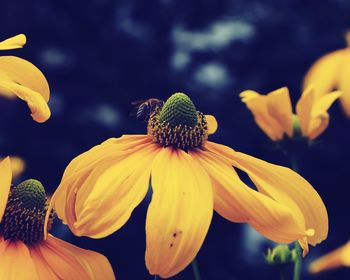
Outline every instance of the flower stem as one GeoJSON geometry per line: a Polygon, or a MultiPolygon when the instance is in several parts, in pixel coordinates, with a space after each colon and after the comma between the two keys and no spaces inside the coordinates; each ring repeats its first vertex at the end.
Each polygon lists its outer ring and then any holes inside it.
{"type": "Polygon", "coordinates": [[[294,275],[293,280],[300,280],[301,267],[302,261],[302,251],[300,245],[298,241],[297,240],[294,244],[295,247],[296,257],[294,261],[294,275]]]}
{"type": "MultiPolygon", "coordinates": [[[[300,245],[298,241],[294,241],[294,246],[296,254],[294,262],[294,273],[293,280],[300,280],[301,269],[302,263],[302,250],[300,245]]],[[[296,172],[298,172],[298,167],[297,160],[296,156],[292,154],[291,157],[291,165],[292,169],[296,172]]]]}
{"type": "Polygon", "coordinates": [[[192,266],[193,273],[194,275],[194,279],[197,280],[201,280],[200,272],[197,260],[195,259],[194,259],[191,264],[192,266]]]}

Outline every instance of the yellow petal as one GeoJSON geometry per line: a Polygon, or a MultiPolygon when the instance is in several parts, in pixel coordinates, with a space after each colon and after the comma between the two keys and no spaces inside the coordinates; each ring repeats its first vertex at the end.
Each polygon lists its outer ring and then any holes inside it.
{"type": "Polygon", "coordinates": [[[23,242],[19,241],[15,241],[5,240],[1,236],[0,245],[0,253],[1,257],[0,268],[0,279],[6,279],[13,280],[17,279],[26,280],[37,280],[38,278],[35,267],[30,255],[27,246],[23,242]]]}
{"type": "Polygon", "coordinates": [[[31,115],[34,120],[40,123],[44,122],[49,119],[51,113],[49,108],[47,104],[43,98],[40,94],[32,90],[21,85],[14,83],[4,82],[0,80],[0,92],[5,93],[10,93],[14,94],[26,102],[28,106],[31,111],[31,115]]]}
{"type": "Polygon", "coordinates": [[[283,243],[289,243],[302,238],[305,234],[305,230],[294,216],[294,214],[289,208],[267,196],[250,188],[242,182],[232,167],[229,161],[214,153],[208,151],[193,152],[210,177],[212,182],[214,193],[215,210],[223,217],[233,222],[248,223],[266,237],[276,242],[283,243]]]}
{"type": "Polygon", "coordinates": [[[327,112],[327,111],[337,98],[338,99],[341,95],[342,94],[338,91],[334,91],[336,92],[329,93],[320,97],[314,104],[312,107],[311,117],[308,134],[309,139],[313,140],[314,139],[318,137],[327,127],[329,122],[329,116],[327,112]]]}
{"type": "Polygon", "coordinates": [[[12,56],[0,56],[0,82],[10,82],[15,83],[36,92],[41,95],[46,103],[49,101],[50,93],[48,82],[43,74],[36,66],[29,62],[25,60],[18,57],[12,56]]]}
{"type": "MultiPolygon", "coordinates": [[[[288,168],[272,164],[244,154],[237,152],[222,145],[216,144],[208,141],[206,147],[215,152],[231,160],[231,163],[236,167],[247,173],[260,192],[270,197],[276,201],[289,208],[293,213],[294,217],[299,220],[299,224],[304,223],[304,229],[307,230],[311,229],[314,230],[314,235],[308,237],[308,243],[315,245],[321,242],[327,237],[328,231],[328,216],[326,208],[322,200],[314,188],[302,177],[295,172],[288,168]]],[[[306,235],[311,235],[309,231],[306,235]]]]}
{"type": "Polygon", "coordinates": [[[317,96],[325,94],[329,92],[337,86],[339,79],[339,73],[340,67],[344,61],[344,57],[349,56],[349,49],[344,49],[342,50],[334,51],[322,57],[313,64],[307,73],[305,77],[304,84],[304,89],[312,85],[317,96]]]}
{"type": "Polygon", "coordinates": [[[215,133],[218,127],[218,124],[215,117],[211,115],[205,115],[205,118],[207,122],[208,130],[208,134],[210,135],[215,133]]]}
{"type": "Polygon", "coordinates": [[[41,255],[43,260],[47,263],[45,265],[58,276],[59,279],[75,279],[80,280],[91,279],[95,279],[90,277],[90,272],[88,267],[83,266],[79,257],[74,254],[69,250],[62,245],[64,242],[57,239],[49,235],[46,241],[39,244],[30,250],[37,250],[37,254],[41,255]]]}
{"type": "Polygon", "coordinates": [[[21,48],[26,44],[26,36],[23,34],[19,34],[17,35],[0,42],[0,50],[7,50],[21,48]]]}
{"type": "Polygon", "coordinates": [[[82,249],[64,241],[49,235],[46,241],[39,245],[31,248],[31,253],[38,271],[42,275],[49,275],[53,273],[55,274],[57,278],[41,278],[44,279],[75,279],[80,280],[91,279],[100,279],[113,280],[115,279],[113,271],[111,266],[107,259],[102,255],[96,252],[82,249]]]}
{"type": "Polygon", "coordinates": [[[80,188],[76,195],[75,207],[76,217],[76,222],[74,223],[75,233],[79,235],[89,236],[95,238],[102,238],[114,232],[123,226],[127,222],[136,206],[143,200],[148,190],[149,185],[152,161],[161,148],[157,145],[152,144],[116,161],[103,163],[91,172],[89,176],[84,182],[80,182],[80,188]]]}
{"type": "Polygon", "coordinates": [[[350,64],[350,54],[349,54],[346,59],[343,63],[340,70],[339,77],[339,84],[338,89],[341,90],[342,94],[340,98],[341,104],[344,111],[349,118],[350,116],[350,82],[349,78],[350,64]]]}
{"type": "Polygon", "coordinates": [[[7,157],[1,161],[0,164],[0,222],[2,219],[3,215],[6,208],[7,203],[11,185],[12,178],[12,174],[10,158],[8,157],[7,157]]]}
{"type": "Polygon", "coordinates": [[[293,137],[292,116],[292,107],[290,98],[288,88],[284,87],[267,94],[267,105],[269,113],[279,124],[283,128],[284,132],[288,134],[288,136],[293,137]]]}
{"type": "Polygon", "coordinates": [[[350,267],[350,242],[347,242],[346,244],[331,252],[312,262],[309,267],[309,271],[312,273],[317,273],[328,270],[338,268],[338,267],[345,266],[350,267]]]}
{"type": "MultiPolygon", "coordinates": [[[[115,231],[123,225],[128,219],[132,211],[139,203],[147,192],[150,173],[148,169],[148,177],[146,176],[147,168],[150,169],[152,153],[154,153],[159,146],[153,144],[151,139],[147,136],[143,135],[127,135],[117,139],[112,138],[84,153],[73,160],[68,166],[65,171],[61,183],[51,198],[49,209],[54,207],[58,215],[70,228],[75,235],[84,235],[97,238],[115,231]],[[113,195],[118,195],[121,203],[115,203],[115,197],[108,196],[109,192],[114,192],[113,195]],[[97,210],[106,211],[106,215],[102,218],[97,210]],[[120,175],[121,170],[125,170],[125,166],[129,166],[127,172],[120,175]],[[135,168],[131,165],[133,161],[137,163],[135,168]],[[136,178],[138,174],[143,178],[136,178]],[[91,208],[93,204],[97,209],[91,208]],[[122,185],[122,179],[126,180],[122,185]],[[132,182],[136,183],[131,187],[132,182]],[[101,195],[101,199],[97,198],[101,195]]],[[[48,221],[48,215],[45,220],[48,221]]]]}
{"type": "Polygon", "coordinates": [[[314,90],[312,86],[310,86],[304,90],[301,97],[297,103],[296,107],[296,111],[298,118],[299,116],[300,126],[301,130],[304,137],[307,137],[309,132],[311,117],[312,107],[314,103],[314,90]]]}
{"type": "Polygon", "coordinates": [[[49,266],[39,249],[39,246],[32,246],[30,247],[29,248],[31,257],[34,263],[38,278],[36,279],[39,280],[61,280],[49,266]]]}
{"type": "Polygon", "coordinates": [[[265,133],[271,140],[275,141],[279,140],[283,138],[283,133],[284,131],[280,124],[275,120],[275,118],[270,115],[268,108],[268,101],[267,96],[261,95],[254,91],[248,90],[241,93],[240,96],[242,98],[242,102],[244,102],[248,108],[252,113],[257,124],[265,133]]]}
{"type": "Polygon", "coordinates": [[[155,275],[159,275],[163,278],[168,278],[176,274],[185,268],[194,258],[198,252],[203,242],[208,230],[211,221],[213,210],[213,197],[211,184],[207,174],[194,158],[182,150],[176,150],[172,148],[163,148],[159,153],[155,159],[152,166],[152,186],[153,192],[152,199],[147,213],[146,224],[146,265],[150,273],[155,275]]]}
{"type": "Polygon", "coordinates": [[[49,89],[47,81],[41,71],[29,62],[20,58],[12,56],[4,56],[0,58],[0,94],[1,94],[7,97],[12,97],[16,96],[25,101],[31,110],[33,119],[38,122],[45,122],[50,116],[50,111],[47,103],[49,99],[49,89]]]}

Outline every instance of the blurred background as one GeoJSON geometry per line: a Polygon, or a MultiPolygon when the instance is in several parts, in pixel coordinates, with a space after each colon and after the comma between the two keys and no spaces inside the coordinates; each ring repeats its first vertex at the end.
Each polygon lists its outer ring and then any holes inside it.
{"type": "MultiPolygon", "coordinates": [[[[276,148],[256,125],[251,114],[237,96],[242,90],[251,89],[266,93],[283,86],[288,86],[294,103],[300,96],[303,77],[309,66],[319,57],[327,52],[345,47],[344,33],[350,28],[350,0],[321,0],[264,0],[176,1],[172,0],[126,1],[107,0],[81,1],[56,0],[46,1],[22,1],[14,0],[4,2],[0,11],[1,40],[19,33],[26,33],[28,42],[24,49],[2,52],[2,55],[11,54],[30,60],[45,73],[51,88],[50,106],[52,111],[52,118],[44,124],[33,123],[25,103],[0,99],[0,147],[2,155],[12,154],[22,157],[27,163],[27,168],[21,179],[38,178],[51,193],[58,185],[65,167],[72,158],[108,138],[133,133],[145,133],[145,125],[129,116],[132,101],[154,97],[165,99],[175,92],[181,91],[189,94],[199,110],[217,116],[220,128],[211,140],[231,146],[235,149],[275,163],[289,165],[288,158],[276,148]]],[[[350,238],[349,209],[350,125],[337,102],[330,111],[331,119],[330,126],[312,149],[305,150],[299,158],[300,173],[313,184],[326,203],[330,218],[330,230],[328,239],[316,248],[312,248],[304,263],[303,279],[350,279],[350,267],[314,276],[308,275],[306,269],[308,262],[344,243],[350,238]]],[[[262,252],[272,244],[245,225],[233,224],[215,214],[210,230],[198,257],[198,261],[203,280],[266,279],[278,279],[278,270],[263,263],[262,252]]],[[[98,251],[107,256],[112,264],[118,279],[154,279],[147,272],[144,262],[145,240],[145,217],[150,196],[137,208],[126,226],[108,238],[101,240],[73,237],[66,227],[57,222],[52,233],[80,246],[98,251]]],[[[193,279],[191,266],[172,279],[193,279]]]]}

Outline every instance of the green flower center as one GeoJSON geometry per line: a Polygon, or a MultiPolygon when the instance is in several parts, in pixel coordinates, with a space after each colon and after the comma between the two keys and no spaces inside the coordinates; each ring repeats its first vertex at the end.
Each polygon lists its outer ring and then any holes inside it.
{"type": "Polygon", "coordinates": [[[175,93],[167,100],[162,108],[158,107],[151,112],[148,124],[148,134],[152,137],[154,142],[158,143],[166,147],[171,146],[182,149],[186,151],[194,148],[198,148],[203,146],[208,137],[208,131],[207,122],[204,115],[200,112],[198,112],[190,98],[185,93],[175,93]]]}
{"type": "Polygon", "coordinates": [[[170,123],[168,124],[172,127],[175,127],[179,125],[185,125],[189,127],[194,127],[198,124],[198,120],[197,111],[195,106],[190,98],[186,94],[182,93],[175,93],[166,101],[160,113],[160,122],[170,123]]]}
{"type": "Polygon", "coordinates": [[[44,210],[45,206],[45,202],[46,198],[45,194],[45,190],[42,184],[38,181],[33,179],[29,179],[16,186],[12,188],[11,192],[12,198],[16,199],[22,203],[22,206],[28,209],[32,209],[36,208],[37,209],[44,210]]]}
{"type": "MultiPolygon", "coordinates": [[[[45,218],[48,206],[48,203],[43,185],[38,181],[33,179],[29,179],[16,186],[12,187],[9,196],[4,214],[0,226],[0,235],[2,235],[5,240],[9,239],[14,241],[19,240],[27,244],[34,244],[44,239],[44,228],[45,218]]],[[[51,211],[47,229],[50,229],[54,218],[54,213],[51,211]]]]}

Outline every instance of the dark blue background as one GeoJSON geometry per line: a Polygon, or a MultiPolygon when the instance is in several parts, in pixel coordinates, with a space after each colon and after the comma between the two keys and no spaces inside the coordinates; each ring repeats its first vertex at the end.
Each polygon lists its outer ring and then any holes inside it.
{"type": "MultiPolygon", "coordinates": [[[[24,104],[1,99],[0,146],[3,155],[15,154],[24,158],[28,165],[24,178],[32,177],[41,180],[50,192],[54,191],[68,162],[75,156],[110,137],[117,137],[125,133],[145,133],[145,126],[129,116],[131,101],[153,97],[165,99],[174,92],[182,91],[190,95],[199,110],[215,115],[219,122],[219,131],[210,139],[272,162],[289,165],[287,157],[277,150],[255,124],[250,114],[237,95],[244,89],[253,89],[265,93],[283,86],[289,86],[294,104],[299,97],[303,76],[313,61],[325,53],[345,46],[343,35],[350,26],[350,2],[345,0],[323,1],[318,0],[258,1],[237,0],[203,1],[176,1],[172,0],[126,1],[99,0],[91,1],[3,1],[0,12],[1,40],[19,33],[27,34],[28,42],[24,49],[7,52],[27,59],[35,64],[44,72],[50,83],[52,117],[47,123],[39,124],[32,121],[24,104]]],[[[330,218],[330,231],[328,239],[310,252],[305,263],[346,242],[350,235],[349,216],[350,122],[341,111],[339,104],[335,104],[330,111],[331,118],[330,127],[319,139],[318,145],[303,152],[299,159],[300,173],[314,185],[326,203],[330,218]]],[[[264,265],[259,248],[269,245],[244,225],[232,224],[215,215],[210,231],[198,257],[203,280],[264,279],[279,279],[276,269],[264,265]]],[[[99,251],[109,258],[119,279],[151,279],[144,265],[145,236],[144,223],[149,198],[136,209],[130,221],[118,232],[103,240],[75,238],[63,227],[58,224],[54,230],[55,234],[83,247],[99,251]]],[[[319,275],[318,279],[349,279],[350,268],[319,275]]],[[[193,279],[190,267],[173,279],[193,279]]],[[[316,279],[304,271],[303,279],[316,279]]]]}

